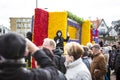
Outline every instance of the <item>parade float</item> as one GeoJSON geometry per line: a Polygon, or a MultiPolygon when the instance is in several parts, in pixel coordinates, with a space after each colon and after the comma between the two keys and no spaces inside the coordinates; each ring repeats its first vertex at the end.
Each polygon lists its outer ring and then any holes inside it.
{"type": "MultiPolygon", "coordinates": [[[[60,30],[62,31],[62,35],[65,39],[67,35],[68,32],[70,36],[70,38],[69,42],[71,41],[75,41],[81,44],[82,45],[86,45],[89,41],[90,43],[91,37],[91,31],[90,26],[91,28],[91,22],[88,20],[84,20],[75,15],[68,11],[52,12],[47,11],[39,8],[37,8],[36,7],[34,16],[32,20],[33,20],[33,25],[32,29],[33,37],[33,41],[37,46],[41,46],[43,42],[44,38],[51,38],[53,39],[56,35],[56,33],[59,29],[60,30]]],[[[33,69],[34,67],[34,62],[32,63],[33,69]]]]}
{"type": "Polygon", "coordinates": [[[90,32],[90,28],[91,24],[89,20],[84,20],[81,18],[80,18],[68,11],[56,12],[49,12],[45,10],[38,8],[37,9],[36,7],[35,12],[33,19],[34,21],[32,30],[33,32],[33,41],[37,46],[41,46],[44,38],[51,38],[53,39],[56,35],[57,30],[61,30],[63,34],[63,36],[65,39],[68,32],[70,36],[70,40],[68,41],[76,41],[83,45],[86,45],[89,41],[90,43],[90,37],[91,33],[90,32]]]}

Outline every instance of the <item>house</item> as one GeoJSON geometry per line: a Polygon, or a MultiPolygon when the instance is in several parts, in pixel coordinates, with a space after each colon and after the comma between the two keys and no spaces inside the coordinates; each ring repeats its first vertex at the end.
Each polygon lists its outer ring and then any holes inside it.
{"type": "MultiPolygon", "coordinates": [[[[97,20],[91,21],[93,28],[93,35],[95,31],[99,32],[98,33],[97,39],[96,37],[94,40],[94,41],[98,43],[100,40],[106,41],[105,40],[106,34],[108,34],[108,28],[105,21],[103,20],[105,19],[98,19],[97,17],[97,20]]],[[[95,36],[93,36],[93,37],[94,37],[95,36]]]]}
{"type": "Polygon", "coordinates": [[[112,26],[113,24],[114,28],[118,35],[120,35],[120,20],[116,21],[112,21],[112,26]]]}
{"type": "Polygon", "coordinates": [[[102,35],[106,35],[108,31],[108,27],[105,22],[104,19],[102,19],[98,27],[99,35],[99,36],[102,35]]]}
{"type": "Polygon", "coordinates": [[[117,32],[115,31],[114,27],[110,27],[112,28],[109,28],[108,34],[110,35],[108,36],[113,36],[113,37],[117,36],[117,32]]]}
{"type": "Polygon", "coordinates": [[[99,33],[99,37],[100,36],[107,33],[108,32],[108,28],[105,21],[103,20],[105,19],[98,19],[90,22],[93,24],[93,28],[96,29],[98,29],[99,33]]]}

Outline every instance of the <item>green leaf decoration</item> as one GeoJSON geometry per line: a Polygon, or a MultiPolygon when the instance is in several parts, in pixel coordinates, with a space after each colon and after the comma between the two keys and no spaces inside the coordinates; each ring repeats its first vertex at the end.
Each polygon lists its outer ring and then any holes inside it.
{"type": "Polygon", "coordinates": [[[83,23],[83,19],[78,17],[78,16],[75,15],[68,11],[67,12],[67,17],[75,21],[81,25],[83,23]]]}

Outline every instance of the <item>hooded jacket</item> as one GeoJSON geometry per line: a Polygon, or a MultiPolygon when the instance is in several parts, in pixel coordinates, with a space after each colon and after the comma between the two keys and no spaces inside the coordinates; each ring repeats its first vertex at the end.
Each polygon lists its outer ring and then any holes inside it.
{"type": "Polygon", "coordinates": [[[62,36],[62,32],[63,31],[59,30],[56,32],[56,37],[55,35],[54,40],[56,43],[56,48],[58,48],[59,50],[59,48],[63,50],[64,45],[63,42],[67,42],[69,40],[69,36],[68,35],[66,39],[65,40],[62,36]],[[59,37],[58,33],[61,33],[61,35],[59,37]]]}

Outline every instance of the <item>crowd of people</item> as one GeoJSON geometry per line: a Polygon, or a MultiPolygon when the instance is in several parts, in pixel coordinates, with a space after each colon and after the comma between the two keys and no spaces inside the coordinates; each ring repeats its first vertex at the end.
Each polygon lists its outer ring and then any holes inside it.
{"type": "Polygon", "coordinates": [[[46,38],[44,40],[42,45],[40,46],[36,46],[31,40],[31,33],[28,33],[26,38],[17,33],[9,33],[1,35],[0,36],[0,80],[110,80],[111,69],[112,70],[114,70],[114,74],[116,75],[116,80],[120,80],[119,72],[120,70],[120,42],[118,42],[118,44],[109,45],[105,45],[101,46],[99,43],[95,44],[87,43],[87,45],[82,45],[78,42],[67,42],[71,36],[67,35],[67,37],[65,40],[62,36],[62,32],[60,30],[56,33],[56,37],[54,39],[46,38]],[[33,69],[31,68],[26,67],[26,61],[29,61],[27,65],[30,66],[30,58],[29,56],[35,57],[34,58],[36,62],[36,68],[33,69]],[[68,43],[65,44],[64,46],[63,41],[68,43]]]}

